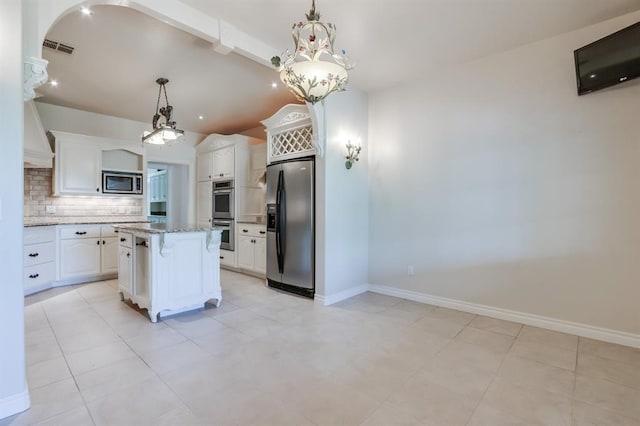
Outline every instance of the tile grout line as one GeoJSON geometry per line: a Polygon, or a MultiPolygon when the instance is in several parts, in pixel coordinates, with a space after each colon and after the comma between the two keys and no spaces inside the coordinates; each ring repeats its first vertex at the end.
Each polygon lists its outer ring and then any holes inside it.
{"type": "MultiPolygon", "coordinates": [[[[71,369],[68,361],[66,353],[63,351],[59,341],[58,336],[50,320],[45,308],[43,305],[42,309],[53,334],[65,362],[67,368],[74,382],[76,388],[83,402],[85,408],[90,418],[94,425],[97,424],[89,407],[85,398],[85,397],[80,389],[75,375],[71,369]]],[[[78,294],[86,303],[86,300],[79,292],[78,294]]],[[[76,288],[72,291],[77,293],[76,288]]],[[[48,418],[55,417],[52,416],[48,418]]]]}

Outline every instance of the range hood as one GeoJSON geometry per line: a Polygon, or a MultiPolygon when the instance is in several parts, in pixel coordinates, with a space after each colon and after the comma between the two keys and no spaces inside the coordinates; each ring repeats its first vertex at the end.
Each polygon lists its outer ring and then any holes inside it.
{"type": "Polygon", "coordinates": [[[24,102],[24,168],[53,168],[52,159],[54,154],[51,149],[50,144],[40,119],[34,102],[31,100],[24,102]]]}

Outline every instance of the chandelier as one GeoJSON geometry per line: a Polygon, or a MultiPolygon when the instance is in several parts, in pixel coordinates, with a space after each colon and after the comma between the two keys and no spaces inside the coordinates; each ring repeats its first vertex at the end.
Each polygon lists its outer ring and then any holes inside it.
{"type": "Polygon", "coordinates": [[[315,11],[315,0],[312,0],[311,10],[306,14],[307,22],[293,23],[292,33],[296,50],[292,53],[286,50],[281,57],[275,56],[271,59],[272,64],[280,71],[280,79],[299,100],[315,104],[334,92],[345,91],[348,78],[348,71],[354,67],[344,50],[340,53],[334,53],[335,28],[334,24],[320,22],[320,14],[315,11]]]}
{"type": "Polygon", "coordinates": [[[156,83],[160,85],[155,114],[152,121],[153,131],[145,131],[142,137],[142,142],[157,145],[161,145],[175,141],[184,134],[183,130],[176,129],[176,122],[172,120],[173,107],[169,103],[165,85],[170,81],[165,78],[157,78],[156,83]],[[159,107],[160,99],[162,92],[164,92],[165,102],[165,107],[159,107]]]}

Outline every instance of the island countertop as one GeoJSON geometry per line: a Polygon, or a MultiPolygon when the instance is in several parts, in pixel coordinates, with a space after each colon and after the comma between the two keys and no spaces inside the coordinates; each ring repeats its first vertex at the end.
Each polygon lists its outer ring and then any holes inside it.
{"type": "Polygon", "coordinates": [[[124,231],[148,233],[156,234],[175,233],[198,232],[221,231],[223,229],[216,227],[204,226],[200,225],[177,223],[178,224],[168,223],[124,223],[120,224],[113,224],[114,228],[124,231]]]}

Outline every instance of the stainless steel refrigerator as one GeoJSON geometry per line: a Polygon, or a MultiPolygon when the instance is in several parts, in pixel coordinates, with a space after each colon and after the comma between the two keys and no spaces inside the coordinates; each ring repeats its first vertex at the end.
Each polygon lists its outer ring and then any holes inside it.
{"type": "Polygon", "coordinates": [[[314,243],[315,223],[315,178],[313,157],[271,164],[267,168],[267,189],[266,193],[267,211],[267,278],[269,286],[312,298],[315,291],[314,243]]]}

